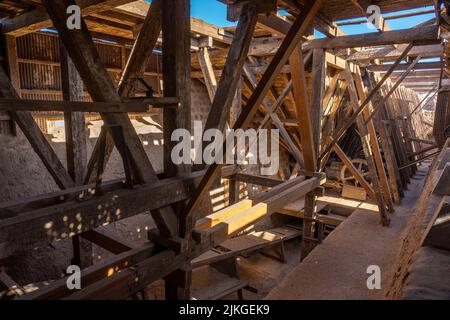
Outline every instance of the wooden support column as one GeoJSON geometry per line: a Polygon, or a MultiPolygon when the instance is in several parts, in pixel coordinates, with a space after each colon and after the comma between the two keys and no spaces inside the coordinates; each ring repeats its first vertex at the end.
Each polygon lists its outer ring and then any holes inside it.
{"type": "MultiPolygon", "coordinates": [[[[326,72],[325,63],[325,55],[324,50],[318,49],[313,51],[313,92],[310,104],[306,87],[306,78],[302,51],[300,43],[292,54],[289,60],[293,85],[294,98],[296,107],[296,114],[299,122],[300,130],[300,136],[303,150],[305,170],[313,172],[317,171],[318,167],[318,159],[320,147],[321,123],[323,112],[323,101],[325,86],[325,78],[326,72]]],[[[301,259],[303,260],[313,249],[318,242],[314,241],[315,225],[314,221],[317,215],[317,198],[316,193],[312,192],[305,195],[305,204],[303,224],[303,234],[301,248],[301,259]]]]}
{"type": "MultiPolygon", "coordinates": [[[[67,164],[68,171],[75,183],[80,185],[83,184],[87,160],[86,134],[85,121],[85,116],[83,112],[64,112],[66,144],[67,164]]],[[[62,43],[60,43],[61,78],[63,97],[64,101],[83,101],[83,82],[72,61],[68,55],[62,43]]]]}
{"type": "MultiPolygon", "coordinates": [[[[371,116],[370,107],[364,109],[363,113],[363,117],[366,122],[370,141],[377,170],[380,180],[380,185],[383,193],[384,199],[388,209],[391,213],[395,211],[394,206],[392,199],[391,192],[386,173],[380,147],[378,142],[377,133],[372,119],[367,120],[371,116]]],[[[361,102],[366,99],[366,94],[363,83],[359,67],[356,67],[354,78],[356,86],[357,91],[361,102]]]]}
{"type": "MultiPolygon", "coordinates": [[[[375,194],[375,199],[374,199],[377,203],[379,210],[382,226],[389,226],[389,218],[387,214],[385,202],[381,191],[379,178],[376,170],[376,166],[370,141],[368,129],[364,122],[362,115],[360,113],[356,119],[357,126],[361,140],[365,156],[371,176],[372,183],[375,194]]],[[[350,68],[349,64],[347,62],[346,67],[344,74],[345,78],[348,83],[348,88],[350,96],[350,101],[353,109],[355,113],[358,112],[359,104],[357,92],[352,74],[350,68]]]]}
{"type": "Polygon", "coordinates": [[[312,89],[311,108],[312,114],[313,132],[315,151],[316,155],[316,159],[318,159],[320,154],[321,138],[321,133],[323,113],[323,104],[325,93],[325,82],[327,71],[326,73],[327,66],[325,56],[325,50],[321,49],[314,49],[313,52],[312,79],[312,89]]]}

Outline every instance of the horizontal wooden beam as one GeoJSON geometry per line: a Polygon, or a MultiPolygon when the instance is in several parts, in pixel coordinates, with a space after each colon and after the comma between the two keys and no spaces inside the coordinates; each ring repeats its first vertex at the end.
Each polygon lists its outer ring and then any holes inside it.
{"type": "Polygon", "coordinates": [[[0,243],[12,243],[24,246],[31,245],[37,241],[51,241],[65,238],[91,230],[97,227],[141,213],[166,207],[172,204],[189,198],[205,172],[201,171],[187,175],[158,181],[147,185],[138,185],[131,189],[123,189],[115,190],[101,194],[100,190],[95,191],[97,195],[88,194],[79,199],[70,200],[65,202],[33,210],[28,208],[23,212],[8,218],[0,219],[0,243]]]}
{"type": "MultiPolygon", "coordinates": [[[[4,20],[2,23],[2,33],[15,36],[20,36],[54,26],[43,6],[38,8],[9,19],[4,20]]],[[[76,2],[81,8],[81,14],[84,16],[94,13],[107,10],[122,5],[135,1],[133,0],[80,0],[76,2]]]]}
{"type": "MultiPolygon", "coordinates": [[[[346,60],[353,61],[370,60],[374,59],[385,60],[392,60],[396,58],[401,55],[405,47],[406,46],[402,45],[397,48],[390,46],[379,48],[372,48],[359,51],[353,53],[348,56],[346,60]]],[[[443,53],[443,48],[439,43],[434,45],[414,46],[410,51],[407,56],[416,56],[420,55],[424,58],[436,57],[440,57],[443,53]]]]}
{"type": "MultiPolygon", "coordinates": [[[[151,244],[146,244],[141,247],[124,252],[106,260],[82,270],[81,275],[81,282],[84,288],[105,278],[110,277],[120,271],[151,257],[152,255],[154,246],[151,244]]],[[[19,300],[53,300],[62,299],[74,293],[67,288],[67,277],[53,281],[45,285],[39,286],[37,290],[25,294],[19,297],[19,300]]]]}
{"type": "Polygon", "coordinates": [[[420,28],[405,29],[392,31],[387,31],[380,33],[370,33],[332,38],[319,39],[305,42],[302,47],[303,50],[309,50],[317,48],[329,49],[344,48],[350,48],[376,46],[397,44],[412,43],[410,42],[429,44],[436,43],[440,43],[438,36],[439,27],[434,25],[420,28]]]}
{"type": "MultiPolygon", "coordinates": [[[[414,68],[414,70],[425,70],[440,69],[443,63],[439,62],[420,62],[422,63],[417,63],[414,68]]],[[[389,64],[385,64],[383,65],[372,65],[367,67],[368,70],[374,72],[386,72],[390,69],[391,65],[389,64]]],[[[408,69],[411,64],[409,63],[403,63],[405,64],[400,64],[394,69],[397,71],[404,71],[408,69]]]]}
{"type": "Polygon", "coordinates": [[[137,246],[125,239],[123,239],[118,236],[113,232],[109,231],[104,228],[99,228],[95,230],[90,230],[81,234],[81,237],[115,254],[119,254],[131,250],[137,246]]]}
{"type": "Polygon", "coordinates": [[[36,100],[14,99],[0,99],[0,110],[5,111],[49,111],[72,112],[94,112],[107,113],[130,112],[145,112],[149,110],[148,106],[159,107],[177,107],[179,102],[177,98],[147,98],[143,99],[133,99],[123,103],[107,102],[89,102],[67,101],[50,101],[36,100]]]}

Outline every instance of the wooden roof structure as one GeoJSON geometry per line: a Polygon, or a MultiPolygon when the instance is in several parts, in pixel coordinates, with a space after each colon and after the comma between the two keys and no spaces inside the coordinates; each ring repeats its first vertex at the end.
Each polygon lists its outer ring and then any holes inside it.
{"type": "MultiPolygon", "coordinates": [[[[437,94],[445,118],[448,95],[446,77],[447,50],[443,44],[442,32],[446,27],[447,9],[430,0],[367,1],[363,0],[226,0],[229,18],[238,20],[238,27],[226,28],[215,26],[190,16],[188,0],[153,0],[151,4],[144,1],[116,0],[80,0],[82,29],[67,29],[65,11],[74,0],[22,0],[1,2],[2,32],[7,44],[7,72],[0,68],[0,110],[4,120],[21,129],[61,190],[55,193],[0,204],[0,248],[6,251],[15,245],[30,248],[39,241],[74,240],[74,261],[80,262],[79,237],[84,238],[116,254],[113,258],[83,271],[83,289],[73,292],[67,290],[65,279],[57,280],[28,293],[19,283],[11,294],[18,299],[95,299],[100,298],[125,299],[142,291],[152,282],[165,278],[167,299],[190,299],[191,276],[190,261],[261,219],[279,211],[294,200],[304,197],[302,259],[320,242],[314,231],[314,225],[321,222],[315,205],[329,178],[325,171],[335,159],[347,167],[356,183],[377,207],[381,225],[388,227],[389,218],[421,161],[430,156],[427,152],[442,147],[428,139],[430,130],[421,117],[421,108],[437,94]],[[174,129],[191,129],[191,78],[202,80],[212,101],[204,128],[223,131],[228,123],[235,129],[278,129],[287,164],[274,180],[241,172],[237,166],[174,164],[169,158],[176,144],[170,139],[174,129]],[[15,51],[19,38],[44,30],[56,31],[62,44],[58,58],[44,64],[60,67],[62,101],[23,99],[18,57],[15,51]],[[147,112],[150,106],[161,109],[163,114],[164,172],[159,174],[155,171],[129,118],[129,112],[147,112]],[[387,16],[382,19],[375,33],[348,35],[340,28],[348,19],[361,18],[364,22],[368,5],[379,5],[383,14],[418,8],[423,10],[402,15],[410,16],[432,11],[436,17],[413,28],[392,31],[387,16]],[[114,235],[99,232],[97,227],[142,213],[149,211],[158,229],[149,233],[150,243],[133,249],[114,235]],[[32,111],[62,111],[67,129],[67,169],[58,158],[33,118],[32,111]],[[229,206],[209,217],[199,216],[201,204],[218,178],[230,180],[229,206]],[[123,63],[117,83],[113,82],[98,51],[98,41],[122,46],[130,54],[122,54],[123,63]],[[95,111],[105,124],[89,161],[83,160],[85,115],[95,111]],[[152,96],[137,95],[139,84],[145,81],[147,61],[155,54],[161,58],[162,69],[152,71],[164,84],[161,94],[152,96]],[[102,181],[104,168],[114,147],[119,151],[125,170],[124,181],[102,181]],[[258,195],[242,199],[236,191],[239,181],[268,187],[258,195]],[[368,163],[365,172],[352,161],[361,157],[368,163]],[[314,39],[313,28],[323,33],[326,38],[314,39]]],[[[441,120],[437,135],[446,132],[446,122],[441,120]]],[[[40,65],[44,61],[25,61],[40,65]]]]}

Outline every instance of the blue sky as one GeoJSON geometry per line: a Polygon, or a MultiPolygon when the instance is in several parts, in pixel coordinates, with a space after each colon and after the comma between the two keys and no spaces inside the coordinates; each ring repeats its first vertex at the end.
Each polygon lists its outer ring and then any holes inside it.
{"type": "MultiPolygon", "coordinates": [[[[234,24],[226,20],[226,6],[222,3],[216,0],[191,0],[191,15],[194,17],[199,18],[207,22],[220,26],[229,26],[234,24]]],[[[430,14],[423,15],[387,21],[389,25],[393,30],[408,28],[430,19],[434,17],[434,14],[430,13],[430,14]]],[[[376,32],[367,28],[366,24],[357,25],[343,26],[342,29],[349,34],[376,32]]],[[[412,12],[416,10],[398,11],[394,14],[412,12]]],[[[431,6],[423,8],[417,9],[415,10],[429,9],[433,8],[431,6]]],[[[391,13],[384,16],[392,15],[391,13]]]]}

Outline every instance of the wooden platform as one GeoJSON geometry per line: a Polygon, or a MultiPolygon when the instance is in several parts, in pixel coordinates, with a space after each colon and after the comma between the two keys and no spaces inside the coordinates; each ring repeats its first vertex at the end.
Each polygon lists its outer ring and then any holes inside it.
{"type": "Polygon", "coordinates": [[[195,259],[191,263],[192,267],[196,268],[200,266],[210,264],[240,255],[243,255],[263,249],[272,247],[280,244],[281,242],[301,236],[301,231],[293,227],[290,226],[286,227],[281,227],[259,232],[255,232],[248,235],[241,236],[227,240],[218,247],[214,248],[195,259]]]}

